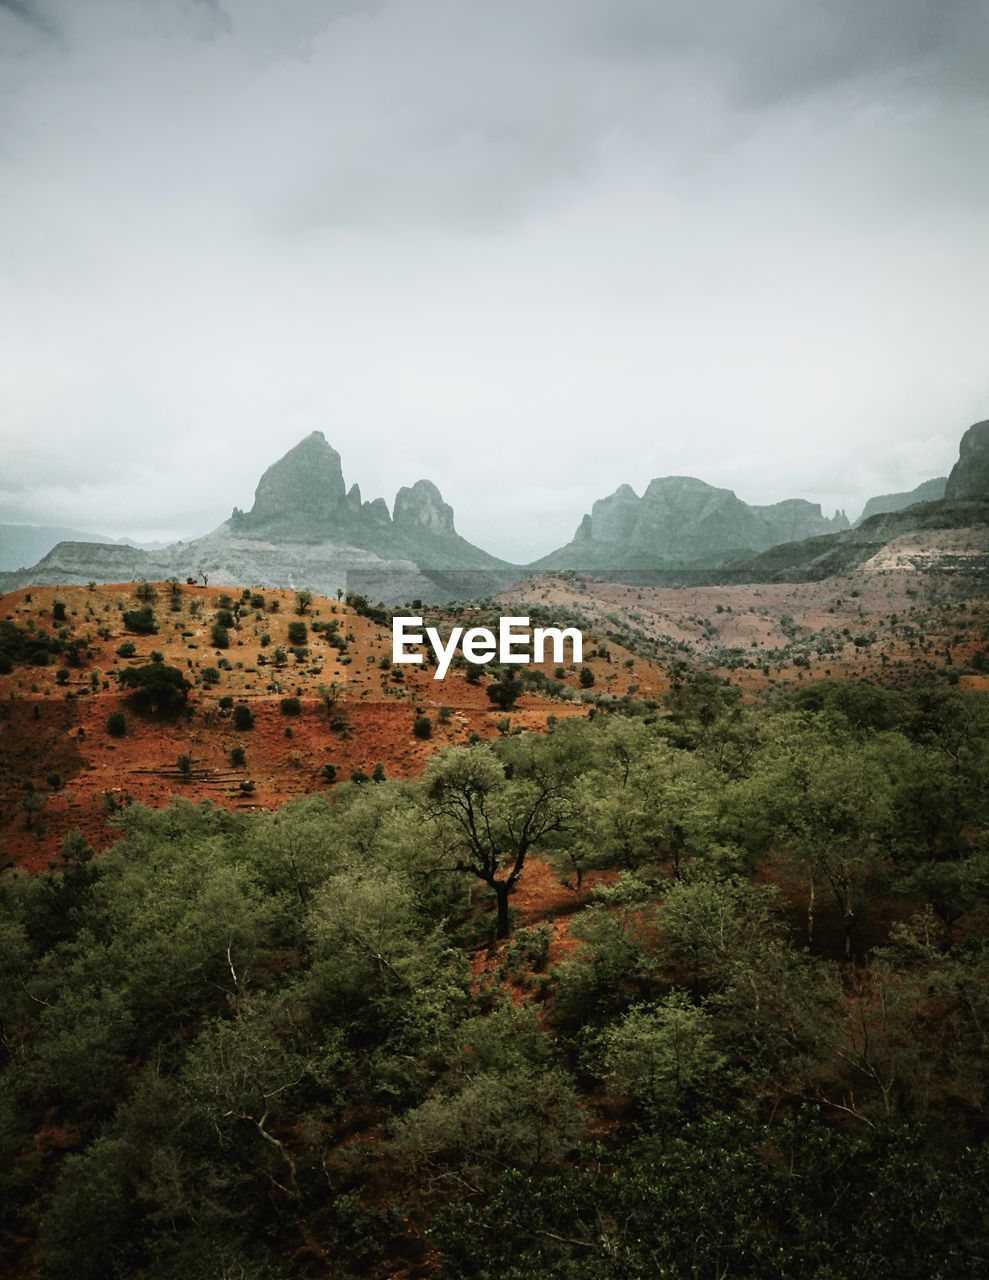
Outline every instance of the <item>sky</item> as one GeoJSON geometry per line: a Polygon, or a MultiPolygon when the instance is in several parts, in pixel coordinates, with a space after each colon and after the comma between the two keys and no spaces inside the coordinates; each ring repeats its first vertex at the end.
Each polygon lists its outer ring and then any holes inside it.
{"type": "Polygon", "coordinates": [[[0,521],[54,523],[147,540],[202,534],[251,501],[260,472],[308,432],[322,430],[367,499],[427,476],[439,485],[465,537],[506,558],[525,561],[566,542],[593,501],[627,481],[639,494],[654,475],[693,474],[759,504],[800,496],[856,516],[869,495],[905,489],[951,468],[963,429],[989,414],[989,78],[989,4],[968,0],[393,0],[0,0],[0,521]]]}

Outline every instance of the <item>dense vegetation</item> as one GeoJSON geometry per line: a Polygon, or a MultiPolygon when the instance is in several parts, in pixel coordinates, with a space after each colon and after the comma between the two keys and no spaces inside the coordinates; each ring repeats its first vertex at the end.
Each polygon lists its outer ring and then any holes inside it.
{"type": "Polygon", "coordinates": [[[7,1273],[60,1279],[431,1275],[479,1277],[977,1277],[989,1266],[986,1123],[989,1004],[988,711],[982,699],[940,686],[893,692],[862,685],[815,684],[763,708],[742,708],[716,680],[682,682],[662,712],[606,715],[437,755],[420,782],[352,782],[254,818],[178,801],[158,813],[134,805],[120,814],[121,839],[99,858],[75,835],[47,875],[8,874],[0,884],[0,1229],[7,1273]],[[510,928],[512,896],[536,857],[553,862],[579,904],[562,950],[547,923],[510,928]]]}

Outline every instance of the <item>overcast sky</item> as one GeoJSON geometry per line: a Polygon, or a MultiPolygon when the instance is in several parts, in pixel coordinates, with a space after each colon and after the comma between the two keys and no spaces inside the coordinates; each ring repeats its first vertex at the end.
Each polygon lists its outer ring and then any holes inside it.
{"type": "Polygon", "coordinates": [[[528,559],[566,541],[595,497],[666,474],[694,474],[760,504],[798,495],[857,514],[868,495],[908,487],[951,468],[964,427],[989,415],[989,3],[972,0],[159,0],[0,0],[0,520],[70,524],[119,536],[183,536],[204,532],[250,501],[262,469],[314,428],[342,453],[345,478],[374,498],[426,475],[439,485],[464,535],[499,555],[528,559]]]}

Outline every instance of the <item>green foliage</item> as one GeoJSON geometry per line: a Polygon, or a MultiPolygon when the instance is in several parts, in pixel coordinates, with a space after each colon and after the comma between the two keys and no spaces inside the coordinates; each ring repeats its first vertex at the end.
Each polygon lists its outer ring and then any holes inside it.
{"type": "Polygon", "coordinates": [[[510,668],[506,668],[500,675],[498,680],[488,685],[486,690],[489,700],[493,706],[503,710],[510,710],[524,690],[524,684],[510,668]]]}
{"type": "Polygon", "coordinates": [[[122,616],[122,620],[126,629],[137,634],[153,634],[158,632],[158,625],[152,609],[149,604],[139,609],[132,611],[125,611],[122,616]]]}
{"type": "Polygon", "coordinates": [[[421,715],[416,717],[413,723],[413,735],[418,739],[426,740],[432,737],[432,720],[427,716],[421,715]]]}
{"type": "Polygon", "coordinates": [[[285,697],[280,700],[280,709],[282,714],[286,716],[298,716],[301,712],[301,702],[299,698],[294,696],[285,697]]]}
{"type": "Polygon", "coordinates": [[[989,1238],[985,1212],[989,923],[985,704],[957,690],[826,690],[741,709],[720,684],[682,678],[663,717],[600,714],[433,755],[422,779],[344,782],[271,811],[249,814],[178,801],[157,812],[132,804],[116,813],[117,839],[97,857],[79,832],[66,837],[47,872],[0,877],[0,1219],[15,1268],[59,1279],[409,1275],[600,1278],[718,1276],[972,1280],[984,1274],[989,1238]],[[572,889],[526,894],[513,937],[496,940],[485,927],[492,904],[500,927],[533,856],[553,863],[572,889]],[[813,881],[817,927],[808,947],[802,926],[813,881]]]}
{"type": "Polygon", "coordinates": [[[106,724],[106,730],[109,735],[115,737],[120,737],[124,735],[126,731],[126,720],[124,714],[119,711],[114,711],[108,716],[106,724]]]}
{"type": "Polygon", "coordinates": [[[144,666],[128,668],[120,674],[120,687],[131,691],[131,703],[140,710],[170,712],[184,705],[190,685],[179,669],[162,663],[151,663],[144,666]]]}
{"type": "Polygon", "coordinates": [[[254,725],[254,717],[252,712],[248,706],[242,702],[233,707],[232,718],[233,727],[239,731],[246,731],[252,729],[254,725]]]}

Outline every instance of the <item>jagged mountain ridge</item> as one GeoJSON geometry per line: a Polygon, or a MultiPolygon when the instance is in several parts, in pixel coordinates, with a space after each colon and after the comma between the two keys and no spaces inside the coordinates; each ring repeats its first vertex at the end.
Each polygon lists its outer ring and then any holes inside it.
{"type": "Polygon", "coordinates": [[[766,506],[746,505],[735,493],[687,476],[654,479],[640,498],[627,484],[595,503],[568,545],[524,568],[509,565],[463,539],[456,531],[453,511],[428,479],[399,490],[391,513],[383,500],[364,501],[358,485],[345,486],[340,455],[315,431],[264,471],[250,511],[234,510],[229,520],[203,537],[148,551],[121,544],[61,542],[32,568],[0,574],[0,591],[36,584],[72,584],[190,576],[204,571],[215,584],[308,588],[329,594],[344,587],[384,601],[441,600],[496,593],[531,571],[574,569],[597,573],[684,570],[683,581],[700,571],[707,581],[799,580],[847,570],[904,532],[982,526],[989,523],[989,423],[971,426],[962,439],[958,461],[945,484],[945,498],[871,516],[852,529],[843,511],[828,519],[817,505],[797,498],[766,506]]]}
{"type": "Polygon", "coordinates": [[[747,504],[730,489],[718,488],[694,477],[670,476],[652,480],[640,498],[627,483],[593,505],[591,513],[584,516],[571,542],[537,561],[534,567],[616,569],[682,565],[715,566],[745,553],[757,553],[776,545],[851,528],[844,511],[826,518],[819,505],[802,499],[788,499],[766,507],[747,504]]]}
{"type": "Polygon", "coordinates": [[[124,546],[70,541],[60,543],[30,569],[0,575],[0,589],[37,584],[74,584],[147,578],[190,577],[204,572],[212,583],[313,589],[329,595],[340,589],[372,591],[376,599],[442,598],[488,590],[487,573],[495,590],[511,581],[510,566],[462,538],[456,531],[453,511],[432,482],[423,479],[398,491],[392,513],[381,498],[363,502],[358,485],[345,488],[340,456],[316,430],[265,470],[255,492],[254,504],[247,513],[235,507],[229,519],[205,536],[148,552],[124,546]]]}

